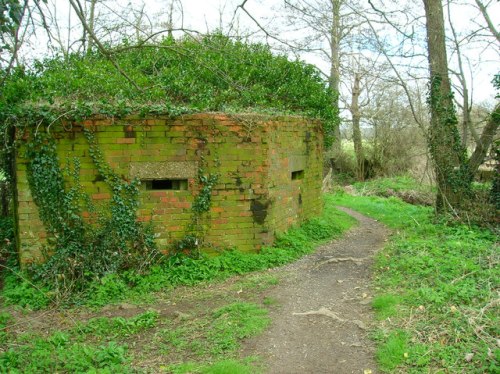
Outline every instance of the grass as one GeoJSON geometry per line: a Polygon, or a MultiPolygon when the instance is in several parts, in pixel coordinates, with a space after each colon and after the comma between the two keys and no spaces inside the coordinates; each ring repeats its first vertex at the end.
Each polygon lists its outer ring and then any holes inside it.
{"type": "Polygon", "coordinates": [[[435,188],[420,182],[409,176],[399,176],[395,177],[374,179],[363,182],[355,182],[354,185],[358,195],[372,195],[384,197],[388,197],[395,196],[407,202],[423,205],[433,205],[436,193],[435,188]]]}
{"type": "MultiPolygon", "coordinates": [[[[355,224],[355,220],[346,214],[335,209],[332,197],[326,196],[324,209],[321,216],[310,220],[298,227],[292,228],[285,233],[277,237],[274,246],[261,249],[261,253],[243,253],[236,250],[227,250],[216,256],[201,255],[197,258],[180,255],[169,257],[163,263],[152,268],[148,274],[138,274],[134,272],[126,272],[118,274],[111,274],[95,281],[85,294],[74,296],[70,302],[98,307],[128,299],[140,301],[152,293],[182,285],[194,285],[204,282],[225,279],[230,276],[268,269],[291,262],[313,251],[316,246],[328,240],[338,237],[346,230],[355,224]]],[[[26,280],[26,274],[14,272],[5,277],[5,284],[2,296],[7,304],[13,304],[34,309],[40,309],[46,307],[52,301],[51,290],[37,288],[26,280]]]]}
{"type": "Polygon", "coordinates": [[[380,319],[385,319],[393,316],[397,314],[397,306],[400,301],[400,297],[396,295],[386,294],[382,294],[375,297],[372,303],[373,308],[377,313],[377,317],[380,319]]]}
{"type": "Polygon", "coordinates": [[[129,318],[117,317],[113,318],[101,317],[93,318],[83,324],[77,324],[75,329],[81,336],[85,336],[89,335],[93,337],[98,337],[107,340],[122,336],[128,336],[139,333],[141,331],[155,327],[159,316],[159,313],[155,311],[148,311],[129,318]]]}
{"type": "MultiPolygon", "coordinates": [[[[27,372],[115,372],[125,373],[138,371],[130,366],[135,354],[128,348],[137,341],[141,341],[140,349],[135,351],[136,361],[149,354],[157,355],[161,351],[159,361],[168,363],[162,367],[166,372],[213,373],[223,373],[241,369],[241,372],[255,372],[256,368],[251,369],[249,360],[237,361],[235,354],[243,339],[254,336],[262,332],[270,322],[267,310],[257,304],[239,301],[213,310],[188,317],[184,320],[172,321],[156,312],[147,311],[128,318],[118,317],[109,318],[105,317],[93,318],[72,328],[57,330],[48,335],[30,332],[5,337],[0,345],[0,372],[16,373],[27,372]],[[188,356],[192,361],[185,363],[188,356]],[[179,362],[175,363],[176,357],[179,362]]],[[[2,315],[0,322],[4,328],[9,321],[10,316],[2,315]]]]}
{"type": "MultiPolygon", "coordinates": [[[[264,249],[258,254],[224,251],[218,256],[202,256],[198,258],[175,256],[143,275],[132,272],[108,275],[93,284],[86,295],[73,298],[71,304],[53,305],[50,290],[38,288],[27,280],[18,278],[22,273],[12,273],[5,278],[5,287],[1,295],[6,302],[24,308],[22,314],[11,315],[0,310],[0,372],[135,372],[140,369],[176,373],[259,373],[261,364],[258,359],[252,357],[240,359],[237,354],[243,340],[261,333],[270,323],[267,309],[276,304],[276,299],[258,296],[280,282],[276,276],[266,273],[253,273],[291,262],[313,251],[317,245],[340,235],[355,223],[354,219],[334,208],[334,198],[326,195],[323,215],[279,236],[274,246],[264,249]],[[20,329],[30,314],[30,309],[45,309],[49,306],[59,308],[78,307],[78,311],[82,310],[105,315],[83,319],[77,317],[65,327],[31,328],[29,324],[20,329]],[[202,303],[196,290],[189,295],[193,307],[174,318],[155,311],[159,303],[170,303],[173,290],[182,286],[206,288],[202,303]],[[123,301],[132,305],[136,303],[141,305],[141,312],[134,315],[118,316],[99,308],[123,301]],[[230,281],[225,293],[210,292],[225,279],[237,275],[236,281],[230,281]],[[142,310],[151,305],[155,310],[142,310]]],[[[66,309],[63,315],[76,315],[76,310],[66,309]]],[[[176,311],[174,305],[169,304],[172,312],[176,311]]],[[[115,306],[113,310],[121,310],[115,306]]]]}
{"type": "Polygon", "coordinates": [[[413,178],[409,176],[397,176],[393,177],[374,179],[362,182],[355,182],[354,187],[359,191],[369,191],[374,192],[374,194],[387,192],[389,190],[397,191],[400,192],[413,190],[414,191],[426,192],[433,191],[432,187],[424,184],[417,181],[413,178]]]}
{"type": "Polygon", "coordinates": [[[382,222],[394,230],[388,246],[378,254],[376,261],[376,284],[380,294],[373,300],[373,306],[381,323],[375,336],[378,343],[378,362],[383,370],[389,372],[444,372],[491,373],[500,372],[499,360],[500,352],[497,340],[500,332],[498,291],[500,276],[499,254],[497,238],[490,230],[459,224],[452,225],[436,220],[432,208],[407,204],[396,198],[383,198],[371,196],[353,196],[338,194],[335,198],[336,203],[357,210],[382,222]]]}

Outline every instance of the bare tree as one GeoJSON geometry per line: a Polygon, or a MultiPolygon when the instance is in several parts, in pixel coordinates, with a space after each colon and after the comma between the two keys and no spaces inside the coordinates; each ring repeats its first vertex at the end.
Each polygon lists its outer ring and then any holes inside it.
{"type": "MultiPolygon", "coordinates": [[[[332,94],[332,106],[338,111],[340,110],[339,99],[342,60],[351,50],[356,49],[352,46],[356,43],[356,37],[359,33],[354,31],[364,24],[351,8],[355,5],[353,0],[332,0],[326,1],[316,0],[312,1],[302,0],[284,0],[284,7],[290,32],[305,35],[293,42],[295,51],[317,54],[327,62],[329,68],[325,72],[332,94]],[[346,7],[347,2],[352,4],[346,7]]],[[[341,149],[340,129],[336,128],[333,152],[339,153],[341,149]]]]}

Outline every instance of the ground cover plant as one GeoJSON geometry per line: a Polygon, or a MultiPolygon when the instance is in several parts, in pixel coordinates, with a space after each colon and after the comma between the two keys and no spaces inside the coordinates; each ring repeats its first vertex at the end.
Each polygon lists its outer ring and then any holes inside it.
{"type": "Polygon", "coordinates": [[[174,256],[165,263],[154,267],[145,275],[131,272],[111,275],[93,283],[87,295],[74,300],[77,308],[69,309],[50,303],[51,291],[34,287],[27,279],[23,280],[12,274],[8,276],[1,297],[6,303],[17,304],[0,308],[0,372],[111,372],[162,371],[176,373],[257,373],[260,369],[259,359],[254,357],[239,357],[239,349],[243,340],[262,332],[269,323],[268,310],[275,306],[276,301],[264,295],[265,291],[279,283],[278,279],[265,270],[293,261],[314,250],[316,245],[339,236],[354,223],[354,219],[335,209],[333,197],[326,195],[324,212],[321,216],[289,231],[278,238],[274,247],[264,249],[260,254],[226,251],[217,256],[202,255],[198,258],[174,256]]]}
{"type": "MultiPolygon", "coordinates": [[[[30,290],[33,282],[51,298],[63,299],[89,289],[100,295],[103,289],[119,294],[130,284],[141,282],[136,273],[137,269],[147,270],[162,257],[156,248],[152,232],[137,217],[139,180],[128,180],[115,172],[106,162],[91,130],[85,131],[92,161],[111,193],[109,204],[101,212],[80,187],[80,160],[67,160],[66,167],[57,154],[51,127],[71,125],[97,115],[115,119],[130,115],[141,117],[161,114],[175,116],[185,113],[207,111],[244,112],[263,112],[269,114],[293,113],[321,119],[324,126],[327,145],[338,115],[330,106],[331,93],[316,68],[297,60],[292,62],[286,56],[273,54],[268,46],[247,43],[218,34],[176,39],[166,38],[157,44],[138,49],[126,43],[113,47],[113,58],[136,84],[132,86],[104,55],[99,52],[50,58],[12,71],[5,81],[0,101],[0,139],[5,146],[0,153],[0,164],[11,165],[16,146],[14,139],[22,140],[28,162],[26,173],[31,194],[50,239],[44,251],[45,261],[22,276],[21,286],[13,290],[8,286],[11,278],[7,275],[6,300],[22,299],[23,289],[30,290]],[[96,220],[83,219],[83,211],[96,212],[96,220]],[[21,139],[13,133],[27,135],[21,139]],[[102,288],[92,282],[106,284],[102,288]]],[[[192,207],[195,212],[205,212],[209,209],[211,187],[217,179],[213,176],[199,181],[202,191],[192,207]]],[[[187,264],[188,260],[180,257],[167,260],[167,266],[177,269],[187,264]]],[[[210,263],[202,272],[223,272],[226,265],[210,263]]],[[[32,307],[43,306],[45,301],[32,298],[26,304],[32,307]]],[[[199,275],[191,274],[192,279],[183,279],[184,283],[199,280],[199,275]]],[[[184,249],[184,243],[171,243],[173,249],[184,249]]],[[[167,281],[174,283],[185,275],[174,275],[167,281]]],[[[156,269],[151,270],[156,276],[166,278],[156,269]]],[[[5,171],[14,178],[10,165],[5,171]]],[[[0,248],[0,258],[6,250],[0,248]]]]}
{"type": "Polygon", "coordinates": [[[140,115],[160,113],[176,115],[187,112],[216,111],[232,112],[301,113],[311,117],[321,118],[325,128],[326,142],[330,142],[333,129],[337,122],[337,114],[330,104],[331,94],[317,68],[298,60],[292,62],[284,55],[273,54],[268,46],[261,44],[250,44],[218,34],[196,37],[166,38],[156,45],[150,45],[146,48],[134,48],[126,43],[113,48],[113,58],[136,84],[134,88],[105,56],[96,51],[91,54],[74,54],[37,61],[32,66],[15,69],[8,78],[0,100],[0,115],[7,125],[19,126],[19,118],[24,117],[50,116],[61,119],[82,119],[94,113],[112,117],[121,117],[133,113],[140,115]]]}
{"type": "Polygon", "coordinates": [[[500,302],[498,291],[500,275],[498,237],[491,230],[462,224],[436,220],[432,208],[408,204],[395,197],[355,196],[340,193],[335,196],[336,203],[359,211],[381,221],[394,230],[389,244],[376,258],[376,285],[379,293],[372,303],[380,322],[374,336],[378,345],[377,359],[382,370],[389,372],[466,372],[470,373],[499,372],[500,349],[498,345],[499,329],[498,321],[500,302]]]}
{"type": "MultiPolygon", "coordinates": [[[[181,285],[194,285],[201,282],[226,278],[232,275],[262,270],[289,263],[314,250],[315,246],[320,243],[340,235],[355,222],[353,218],[335,209],[332,198],[326,195],[324,209],[321,216],[308,221],[299,227],[290,229],[286,234],[278,236],[273,246],[265,248],[259,253],[243,253],[236,250],[222,250],[220,254],[216,256],[204,254],[194,257],[183,255],[176,255],[166,258],[164,262],[153,267],[145,274],[132,271],[111,274],[90,283],[87,290],[71,297],[64,302],[82,303],[95,306],[100,306],[113,302],[117,302],[127,298],[142,298],[146,294],[164,289],[181,285]]],[[[42,287],[29,281],[24,273],[14,269],[5,278],[5,285],[1,294],[7,304],[15,304],[37,309],[47,306],[54,298],[53,290],[49,286],[42,287]]]]}
{"type": "Polygon", "coordinates": [[[409,176],[396,176],[394,177],[374,179],[362,182],[355,182],[353,185],[358,195],[372,195],[384,197],[397,197],[409,203],[423,205],[433,205],[436,192],[434,187],[420,182],[409,176]]]}

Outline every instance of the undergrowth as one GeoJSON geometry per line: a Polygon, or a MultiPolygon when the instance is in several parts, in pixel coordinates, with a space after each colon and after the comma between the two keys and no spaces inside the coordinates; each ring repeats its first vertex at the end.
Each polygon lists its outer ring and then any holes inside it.
{"type": "Polygon", "coordinates": [[[409,203],[423,205],[431,205],[434,203],[436,192],[434,187],[422,183],[409,176],[398,176],[394,177],[390,177],[374,179],[362,182],[355,182],[353,185],[358,195],[389,197],[397,197],[409,203]]]}
{"type": "Polygon", "coordinates": [[[378,254],[376,266],[376,281],[380,294],[374,299],[373,306],[382,322],[374,336],[378,343],[378,360],[382,370],[401,372],[445,372],[490,373],[499,372],[500,349],[498,345],[500,301],[498,293],[500,273],[497,237],[488,229],[436,220],[432,208],[407,204],[396,198],[384,198],[369,196],[352,196],[345,194],[337,194],[334,201],[338,204],[352,208],[379,220],[394,230],[389,245],[378,254]]]}
{"type": "Polygon", "coordinates": [[[120,317],[96,317],[84,322],[78,322],[74,327],[53,331],[48,335],[38,332],[10,333],[8,328],[12,318],[7,314],[0,314],[0,373],[41,372],[72,372],[127,373],[137,372],[138,368],[132,368],[132,361],[141,365],[148,361],[142,356],[161,351],[160,362],[162,371],[173,373],[219,373],[242,368],[242,372],[255,373],[256,368],[250,365],[251,358],[241,361],[235,359],[235,353],[240,346],[242,339],[256,335],[262,332],[270,322],[266,310],[256,304],[244,302],[235,302],[200,315],[190,316],[188,320],[171,320],[155,311],[147,311],[128,318],[120,317]],[[135,342],[142,339],[140,347],[141,354],[134,353],[135,342]],[[175,361],[188,356],[191,361],[179,363],[175,361]]]}
{"type": "MultiPolygon", "coordinates": [[[[238,353],[242,340],[260,334],[270,322],[266,308],[276,302],[265,298],[258,303],[239,300],[226,301],[226,305],[198,310],[194,309],[173,319],[154,310],[149,310],[130,317],[113,317],[103,316],[91,318],[85,321],[74,321],[59,330],[43,331],[19,330],[17,318],[6,313],[0,314],[0,372],[18,373],[23,372],[135,372],[144,366],[145,370],[151,369],[151,360],[155,361],[154,369],[172,373],[203,373],[207,374],[238,373],[260,373],[261,362],[253,357],[238,359],[238,353]]],[[[203,255],[198,258],[177,255],[170,258],[164,263],[155,267],[145,276],[131,271],[107,276],[92,284],[87,293],[72,301],[97,307],[122,300],[151,301],[148,297],[155,294],[159,297],[172,288],[181,285],[195,285],[201,282],[224,279],[232,275],[270,268],[290,262],[312,251],[317,244],[338,236],[355,223],[354,219],[335,209],[332,197],[327,195],[323,215],[285,233],[278,238],[274,247],[265,248],[259,253],[243,253],[236,251],[224,251],[218,256],[203,255]]],[[[45,308],[50,303],[50,290],[37,288],[28,281],[17,278],[18,274],[10,274],[6,279],[6,284],[2,296],[5,301],[34,309],[45,308]]],[[[277,279],[267,275],[249,277],[244,283],[235,283],[236,287],[256,292],[276,283],[277,279]]]]}
{"type": "MultiPolygon", "coordinates": [[[[96,307],[123,300],[127,298],[138,299],[142,298],[149,293],[181,285],[194,285],[199,283],[216,279],[224,279],[232,275],[267,269],[289,263],[314,250],[315,246],[320,243],[339,236],[347,229],[354,224],[355,220],[346,214],[335,209],[333,200],[331,196],[326,196],[324,209],[321,216],[308,221],[299,227],[292,228],[285,233],[278,236],[273,246],[264,248],[258,253],[245,253],[235,250],[224,250],[217,256],[202,254],[198,258],[194,258],[180,254],[169,257],[162,263],[152,267],[148,274],[141,274],[134,271],[128,271],[107,275],[91,283],[86,291],[74,296],[66,302],[84,304],[96,307]]],[[[52,296],[51,290],[47,288],[38,288],[27,280],[20,280],[19,276],[23,279],[23,273],[15,272],[5,277],[5,285],[2,295],[6,303],[19,305],[37,309],[43,308],[50,303],[52,296]]]]}

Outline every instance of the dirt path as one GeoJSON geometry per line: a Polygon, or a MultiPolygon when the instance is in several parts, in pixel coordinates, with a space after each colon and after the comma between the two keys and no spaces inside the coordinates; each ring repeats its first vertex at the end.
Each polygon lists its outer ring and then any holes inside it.
{"type": "Polygon", "coordinates": [[[269,291],[268,297],[276,299],[278,306],[271,312],[272,326],[262,335],[247,342],[243,351],[243,355],[258,355],[262,357],[268,373],[297,374],[319,373],[337,374],[350,373],[377,372],[374,357],[373,345],[367,336],[373,317],[370,305],[372,293],[370,286],[373,260],[373,254],[383,246],[389,231],[381,224],[356,212],[345,208],[341,209],[359,220],[359,225],[350,231],[341,239],[321,247],[313,254],[304,258],[297,262],[276,270],[282,277],[283,281],[276,287],[269,291]]]}

